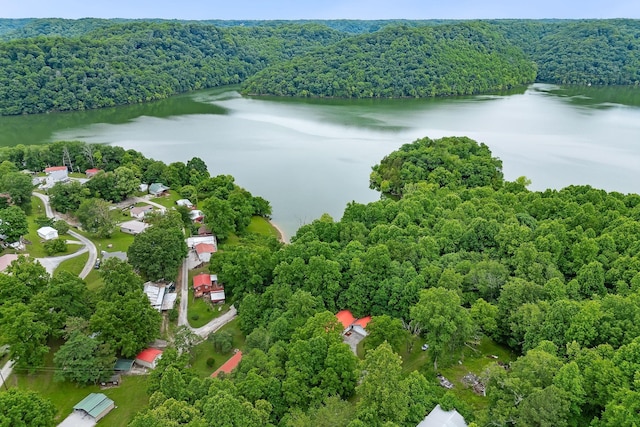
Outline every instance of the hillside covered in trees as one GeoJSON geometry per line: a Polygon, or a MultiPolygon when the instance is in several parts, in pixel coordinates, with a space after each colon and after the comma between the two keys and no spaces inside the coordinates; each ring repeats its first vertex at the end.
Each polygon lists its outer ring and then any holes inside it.
{"type": "Polygon", "coordinates": [[[636,85],[639,80],[640,21],[634,20],[487,20],[483,21],[409,20],[358,21],[354,20],[298,21],[219,21],[108,20],[87,18],[79,20],[51,19],[0,19],[0,101],[0,115],[79,110],[152,101],[183,92],[242,82],[246,93],[297,96],[373,97],[416,97],[467,94],[498,90],[535,81],[562,84],[591,85],[636,85]]]}
{"type": "Polygon", "coordinates": [[[475,24],[457,24],[432,27],[390,27],[377,32],[344,40],[339,43],[270,67],[249,78],[243,85],[243,92],[250,94],[265,94],[295,96],[364,98],[379,97],[419,97],[461,95],[505,89],[533,82],[536,75],[535,65],[526,59],[522,51],[512,46],[502,37],[487,25],[475,24]]]}
{"type": "Polygon", "coordinates": [[[248,76],[272,63],[286,59],[317,46],[330,43],[342,38],[341,34],[324,26],[281,26],[277,28],[234,28],[222,29],[212,26],[171,23],[132,23],[102,28],[79,38],[45,37],[15,40],[0,44],[0,113],[5,115],[88,109],[158,100],[182,92],[241,82],[248,76]]]}

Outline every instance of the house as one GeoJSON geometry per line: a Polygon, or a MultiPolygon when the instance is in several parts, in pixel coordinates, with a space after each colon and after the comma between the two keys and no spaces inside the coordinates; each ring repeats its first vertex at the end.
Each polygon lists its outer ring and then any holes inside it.
{"type": "Polygon", "coordinates": [[[463,417],[454,409],[450,411],[444,411],[439,404],[416,426],[419,427],[468,427],[463,417]]]}
{"type": "Polygon", "coordinates": [[[44,171],[46,175],[44,187],[49,188],[53,187],[56,183],[61,182],[65,182],[69,181],[68,172],[68,168],[65,166],[56,166],[54,167],[50,167],[45,169],[44,171]]]}
{"type": "Polygon", "coordinates": [[[115,402],[102,393],[91,393],[81,401],[73,407],[74,411],[80,412],[89,416],[96,422],[108,414],[111,410],[115,408],[115,402]]]}
{"type": "Polygon", "coordinates": [[[0,272],[4,272],[10,265],[13,261],[18,259],[18,255],[16,254],[6,254],[1,256],[0,257],[0,272]]]}
{"type": "Polygon", "coordinates": [[[225,372],[223,373],[227,374],[231,373],[239,364],[242,358],[242,352],[236,349],[235,354],[216,370],[210,377],[216,378],[220,373],[225,372]]]}
{"type": "Polygon", "coordinates": [[[193,205],[188,199],[180,199],[176,201],[176,205],[181,206],[185,206],[192,209],[193,205]]]}
{"type": "MultiPolygon", "coordinates": [[[[159,311],[164,311],[173,309],[177,298],[177,294],[175,291],[175,287],[173,282],[168,283],[164,282],[160,282],[158,283],[149,281],[143,284],[143,291],[147,296],[152,307],[159,311]]],[[[158,347],[158,344],[153,346],[158,347]]]]}
{"type": "Polygon", "coordinates": [[[193,277],[193,281],[194,295],[196,297],[200,297],[207,293],[211,292],[212,284],[212,275],[206,273],[202,273],[193,277]]]}
{"type": "Polygon", "coordinates": [[[203,236],[191,237],[187,238],[186,243],[187,243],[187,247],[191,249],[194,249],[196,245],[202,243],[211,244],[215,247],[217,252],[217,242],[215,236],[210,235],[208,236],[203,236]]]}
{"type": "Polygon", "coordinates": [[[218,283],[217,279],[217,275],[211,275],[213,277],[215,276],[215,280],[212,280],[212,285],[210,293],[210,298],[212,303],[220,304],[224,304],[226,298],[224,289],[224,285],[218,283]]]}
{"type": "Polygon", "coordinates": [[[58,238],[58,234],[57,230],[52,227],[48,226],[38,228],[37,233],[40,238],[44,240],[51,240],[56,239],[58,238]]]}
{"type": "Polygon", "coordinates": [[[151,369],[155,369],[157,362],[161,359],[163,351],[155,348],[147,348],[141,352],[136,356],[135,363],[141,366],[146,367],[151,369]]]}
{"type": "Polygon", "coordinates": [[[357,320],[349,310],[341,310],[336,315],[336,317],[343,327],[343,342],[347,343],[355,354],[357,355],[357,346],[368,334],[366,330],[366,327],[371,320],[371,316],[366,316],[357,320]]]}
{"type": "Polygon", "coordinates": [[[189,216],[191,220],[195,222],[199,222],[203,221],[204,217],[204,213],[200,210],[194,209],[189,212],[189,216]]]}
{"type": "Polygon", "coordinates": [[[89,169],[85,170],[86,178],[91,178],[96,175],[103,170],[95,168],[94,168],[89,169]]]}
{"type": "Polygon", "coordinates": [[[135,235],[139,234],[149,227],[149,224],[144,223],[136,220],[132,220],[130,221],[124,222],[120,224],[120,230],[124,233],[135,235]]]}
{"type": "Polygon", "coordinates": [[[161,311],[165,293],[165,286],[159,286],[152,282],[146,282],[143,289],[149,300],[152,307],[159,311],[161,311]]]}
{"type": "Polygon", "coordinates": [[[149,193],[157,197],[163,196],[167,194],[169,187],[167,187],[160,183],[152,183],[148,188],[149,193]]]}
{"type": "Polygon", "coordinates": [[[153,206],[149,205],[143,205],[145,206],[135,207],[131,209],[130,210],[130,216],[139,220],[143,220],[146,214],[153,211],[153,206]]]}
{"type": "Polygon", "coordinates": [[[209,262],[212,254],[216,252],[216,246],[210,243],[199,243],[194,246],[194,249],[197,255],[199,260],[203,263],[209,262]]]}

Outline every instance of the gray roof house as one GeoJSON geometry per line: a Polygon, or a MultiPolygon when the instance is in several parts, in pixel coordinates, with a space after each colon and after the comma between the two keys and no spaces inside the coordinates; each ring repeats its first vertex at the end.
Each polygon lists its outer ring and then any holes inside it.
{"type": "Polygon", "coordinates": [[[450,411],[444,411],[439,404],[416,426],[419,427],[468,427],[463,417],[454,409],[450,411]]]}
{"type": "Polygon", "coordinates": [[[169,191],[169,187],[164,186],[162,183],[154,183],[150,185],[148,189],[149,193],[155,196],[159,196],[164,194],[168,189],[169,191]]]}
{"type": "Polygon", "coordinates": [[[120,230],[124,233],[136,235],[142,232],[150,225],[136,220],[132,220],[130,221],[124,222],[120,224],[120,230]]]}

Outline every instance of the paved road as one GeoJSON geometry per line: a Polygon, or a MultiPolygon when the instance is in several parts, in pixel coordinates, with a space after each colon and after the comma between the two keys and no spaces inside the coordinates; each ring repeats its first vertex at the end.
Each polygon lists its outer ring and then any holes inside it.
{"type": "Polygon", "coordinates": [[[237,311],[235,307],[231,305],[229,311],[214,319],[205,325],[199,328],[192,328],[193,332],[205,339],[212,333],[217,331],[223,326],[233,320],[237,315],[237,311]]]}
{"type": "MultiPolygon", "coordinates": [[[[69,234],[81,242],[85,247],[85,248],[73,254],[59,257],[54,257],[39,259],[48,272],[52,273],[59,264],[64,260],[78,256],[89,250],[89,258],[83,269],[79,275],[82,279],[86,278],[93,268],[96,262],[98,256],[96,247],[91,240],[72,230],[69,230],[69,234]]],[[[45,213],[48,218],[61,219],[55,215],[50,205],[48,196],[34,191],[33,195],[37,197],[43,201],[45,208],[45,213]]]]}
{"type": "Polygon", "coordinates": [[[188,265],[187,258],[185,258],[181,269],[181,273],[182,277],[181,282],[181,289],[180,302],[178,322],[178,326],[185,325],[190,327],[188,322],[187,315],[187,307],[189,294],[188,291],[188,265]]]}

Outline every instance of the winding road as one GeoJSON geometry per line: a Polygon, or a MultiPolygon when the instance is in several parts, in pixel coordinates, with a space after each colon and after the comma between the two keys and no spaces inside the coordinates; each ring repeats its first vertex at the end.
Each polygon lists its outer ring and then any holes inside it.
{"type": "MultiPolygon", "coordinates": [[[[63,256],[40,259],[39,260],[45,267],[49,266],[48,271],[52,268],[51,272],[63,261],[80,255],[88,251],[89,253],[89,257],[83,269],[79,275],[80,278],[85,279],[93,269],[97,259],[98,254],[95,246],[92,241],[80,234],[70,229],[67,233],[83,244],[84,248],[72,254],[63,256]]],[[[43,201],[45,208],[45,213],[48,218],[61,219],[55,215],[50,205],[48,196],[40,193],[34,192],[33,195],[43,201]]]]}

